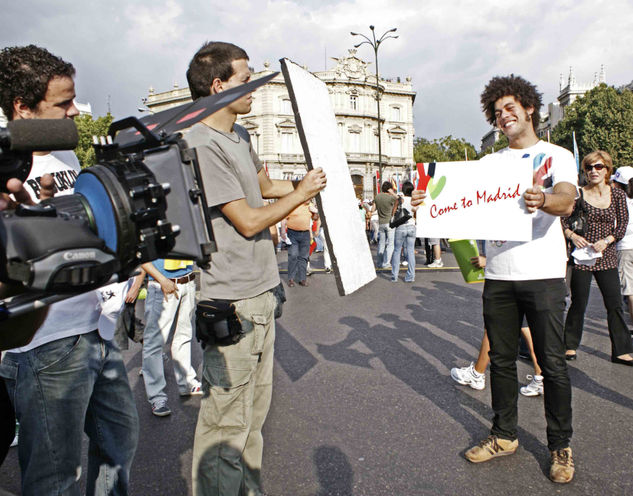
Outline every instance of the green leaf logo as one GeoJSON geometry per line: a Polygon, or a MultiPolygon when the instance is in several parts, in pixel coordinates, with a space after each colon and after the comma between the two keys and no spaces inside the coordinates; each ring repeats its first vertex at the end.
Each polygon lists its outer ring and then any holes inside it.
{"type": "Polygon", "coordinates": [[[434,178],[431,178],[427,187],[430,194],[432,200],[435,200],[439,195],[443,189],[446,183],[446,177],[442,176],[435,184],[434,178]]]}

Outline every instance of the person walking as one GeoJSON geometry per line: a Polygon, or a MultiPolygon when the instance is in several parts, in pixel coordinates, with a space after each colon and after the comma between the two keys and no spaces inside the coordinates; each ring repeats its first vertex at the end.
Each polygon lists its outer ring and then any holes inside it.
{"type": "Polygon", "coordinates": [[[624,319],[622,304],[615,243],[623,238],[627,228],[629,219],[625,193],[620,189],[612,186],[609,180],[613,170],[612,159],[606,151],[597,150],[586,155],[582,162],[582,168],[587,184],[581,188],[583,195],[578,200],[571,215],[562,219],[565,235],[577,249],[596,254],[592,264],[574,259],[570,281],[571,297],[571,305],[566,317],[564,330],[567,360],[575,360],[577,356],[577,349],[581,341],[584,323],[584,316],[589,297],[591,280],[594,277],[602,294],[607,313],[608,330],[611,341],[611,362],[619,364],[633,366],[633,343],[624,319]],[[573,232],[571,220],[579,209],[584,209],[584,233],[573,232]]]}
{"type": "MultiPolygon", "coordinates": [[[[391,282],[397,282],[402,248],[405,247],[405,257],[407,264],[407,272],[403,282],[412,283],[415,279],[415,249],[416,227],[414,214],[418,207],[411,207],[411,196],[414,186],[410,181],[406,181],[402,186],[403,196],[400,201],[402,201],[402,208],[407,210],[412,216],[403,224],[396,227],[395,232],[394,250],[391,261],[391,282]]],[[[393,210],[397,207],[396,203],[393,210]]]]}
{"type": "Polygon", "coordinates": [[[629,166],[622,166],[617,169],[612,177],[613,181],[613,185],[623,190],[627,196],[626,201],[629,214],[629,220],[625,235],[616,245],[616,249],[618,257],[618,269],[620,280],[621,292],[627,304],[630,318],[633,318],[633,216],[630,215],[633,208],[633,167],[629,166]]]}
{"type": "Polygon", "coordinates": [[[390,262],[394,248],[394,229],[389,226],[394,204],[397,200],[397,195],[394,190],[393,186],[389,181],[385,181],[382,185],[380,193],[375,197],[371,213],[378,212],[378,232],[377,265],[378,268],[391,268],[390,262]]]}

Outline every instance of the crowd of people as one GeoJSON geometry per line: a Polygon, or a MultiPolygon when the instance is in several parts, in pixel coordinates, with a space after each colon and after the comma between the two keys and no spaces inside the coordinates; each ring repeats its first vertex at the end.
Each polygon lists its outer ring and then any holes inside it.
{"type": "MultiPolygon", "coordinates": [[[[317,212],[310,202],[328,184],[323,170],[312,170],[299,182],[270,180],[252,146],[247,131],[235,123],[238,116],[250,112],[253,95],[247,94],[189,128],[184,139],[197,151],[217,248],[211,267],[200,269],[200,300],[196,302],[193,266],[190,260],[163,259],[143,264],[132,280],[53,304],[29,344],[6,351],[0,365],[3,408],[11,406],[20,425],[18,452],[24,495],[78,494],[77,467],[81,467],[81,442],[84,431],[89,437],[87,494],[128,494],[130,469],[138,441],[138,416],[121,353],[112,340],[118,315],[125,302],[132,304],[147,283],[142,375],[151,412],[159,418],[170,414],[162,352],[171,335],[174,374],[181,396],[202,396],[193,447],[192,482],[194,495],[261,495],[262,429],[272,400],[275,317],[280,301],[276,291],[280,283],[275,247],[278,222],[288,240],[288,286],[307,286],[309,250],[323,236],[317,212]],[[201,377],[191,365],[191,343],[196,325],[204,346],[201,377]],[[219,322],[208,317],[207,308],[222,309],[227,318],[219,322]]],[[[592,274],[598,283],[606,304],[613,363],[633,366],[633,347],[622,309],[622,293],[633,306],[633,228],[629,227],[628,205],[633,202],[633,168],[620,168],[609,182],[614,168],[608,153],[595,151],[581,162],[586,184],[578,191],[576,163],[570,152],[536,137],[541,97],[535,86],[519,76],[493,77],[480,98],[486,118],[508,138],[509,147],[483,158],[511,163],[528,162],[534,171],[534,184],[521,195],[527,211],[534,213],[532,241],[486,241],[486,254],[472,262],[486,271],[483,295],[484,334],[477,363],[450,372],[454,380],[480,390],[485,387],[484,372],[489,361],[493,416],[491,434],[464,454],[474,464],[515,453],[519,443],[517,433],[517,360],[519,337],[525,337],[534,366],[532,381],[520,391],[528,396],[544,395],[551,481],[565,484],[573,479],[571,386],[566,361],[576,359],[592,274]],[[570,268],[571,305],[564,322],[567,255],[565,236],[572,245],[570,268]]],[[[9,119],[60,119],[76,117],[73,65],[34,45],[2,49],[0,56],[0,105],[9,119]]],[[[407,267],[404,282],[415,281],[415,214],[426,195],[410,182],[403,183],[401,198],[387,181],[368,210],[361,206],[361,218],[372,226],[371,238],[377,242],[377,268],[390,269],[391,280],[397,282],[403,253],[407,267]],[[394,222],[398,209],[403,220],[394,222]]],[[[231,43],[207,42],[194,54],[186,74],[193,100],[216,94],[250,81],[247,52],[231,43]]],[[[36,152],[30,177],[42,188],[28,191],[35,199],[49,195],[50,177],[64,171],[79,172],[79,164],[73,152],[36,152]]],[[[433,254],[430,267],[442,267],[440,240],[428,240],[433,254]]]]}

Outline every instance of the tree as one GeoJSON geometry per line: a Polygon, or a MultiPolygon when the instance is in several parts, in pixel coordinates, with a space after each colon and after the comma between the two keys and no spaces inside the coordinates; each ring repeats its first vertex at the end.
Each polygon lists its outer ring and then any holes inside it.
{"type": "Polygon", "coordinates": [[[588,92],[565,109],[564,117],[553,130],[551,138],[553,142],[568,149],[573,151],[573,142],[572,133],[575,132],[579,151],[580,159],[587,154],[598,149],[607,151],[612,157],[615,166],[626,165],[633,165],[633,93],[629,90],[617,90],[602,83],[588,92]]]}
{"type": "Polygon", "coordinates": [[[461,138],[453,138],[451,135],[431,141],[421,137],[414,140],[414,159],[416,163],[424,162],[463,161],[467,159],[472,160],[476,158],[477,153],[473,145],[461,138]]]}
{"type": "Polygon", "coordinates": [[[94,150],[92,145],[93,141],[93,136],[106,136],[109,127],[113,119],[112,115],[108,113],[106,116],[99,117],[95,120],[89,115],[83,115],[75,118],[75,123],[78,129],[79,139],[78,145],[75,152],[83,169],[84,168],[95,164],[96,159],[94,150]]]}

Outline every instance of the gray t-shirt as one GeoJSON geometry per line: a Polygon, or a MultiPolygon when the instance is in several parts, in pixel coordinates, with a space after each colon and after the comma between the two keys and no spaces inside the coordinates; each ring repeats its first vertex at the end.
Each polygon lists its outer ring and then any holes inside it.
{"type": "Polygon", "coordinates": [[[393,207],[397,197],[387,193],[378,193],[375,198],[374,201],[379,218],[379,224],[389,224],[392,214],[393,207]]]}
{"type": "Polygon", "coordinates": [[[280,280],[274,248],[268,227],[251,238],[244,237],[220,211],[219,206],[244,197],[251,208],[257,208],[264,205],[257,175],[262,165],[251,145],[247,130],[235,124],[233,133],[220,132],[200,123],[193,126],[185,136],[187,143],[197,151],[204,189],[208,203],[214,236],[218,251],[212,254],[210,269],[201,271],[201,298],[239,300],[256,296],[277,286],[280,280]]]}

